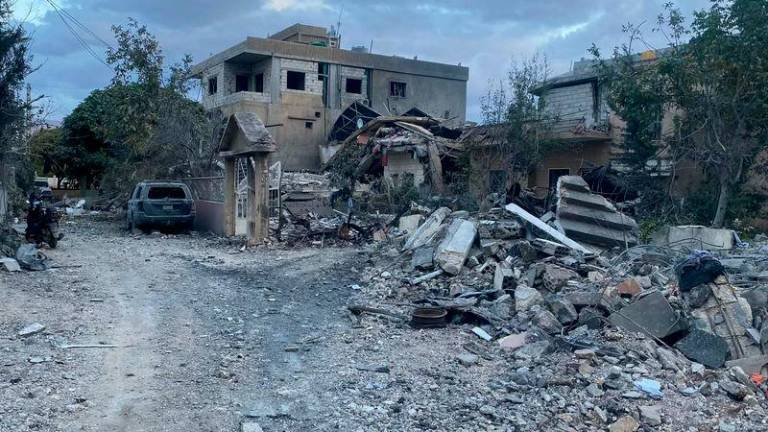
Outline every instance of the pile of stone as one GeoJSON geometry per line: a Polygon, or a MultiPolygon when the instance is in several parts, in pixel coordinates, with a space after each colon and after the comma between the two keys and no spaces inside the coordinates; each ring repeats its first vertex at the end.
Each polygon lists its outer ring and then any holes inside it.
{"type": "MultiPolygon", "coordinates": [[[[648,246],[628,247],[637,243],[635,221],[619,212],[603,197],[590,192],[585,182],[579,178],[565,177],[558,182],[558,207],[547,223],[514,205],[473,214],[444,207],[425,215],[423,209],[401,217],[394,238],[395,247],[385,253],[399,258],[400,267],[389,264],[385,272],[375,265],[369,275],[369,293],[379,300],[447,309],[449,323],[475,322],[481,338],[523,351],[521,355],[540,355],[553,344],[552,338],[570,338],[588,331],[605,331],[616,328],[643,334],[659,346],[708,367],[739,366],[748,374],[758,373],[768,361],[761,347],[768,338],[768,325],[763,326],[768,295],[753,294],[752,303],[761,302],[761,311],[755,311],[740,289],[730,284],[724,272],[709,273],[692,286],[680,287],[697,272],[695,265],[691,274],[681,275],[679,263],[692,260],[684,251],[648,246]],[[529,344],[531,335],[542,335],[529,344]]],[[[581,346],[598,349],[600,345],[593,341],[581,346]]]]}

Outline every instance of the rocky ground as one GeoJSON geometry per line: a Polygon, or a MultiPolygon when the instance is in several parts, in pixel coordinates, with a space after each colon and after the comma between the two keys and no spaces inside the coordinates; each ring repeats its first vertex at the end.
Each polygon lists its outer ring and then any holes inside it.
{"type": "MultiPolygon", "coordinates": [[[[41,272],[0,273],[0,431],[300,431],[402,431],[675,430],[745,431],[766,429],[765,397],[744,378],[726,370],[709,371],[643,338],[614,329],[607,332],[573,331],[568,335],[599,343],[600,350],[562,348],[535,332],[514,352],[475,336],[469,321],[438,329],[414,330],[396,316],[348,313],[347,304],[371,305],[405,315],[411,309],[412,290],[397,277],[403,264],[389,245],[339,248],[267,246],[243,251],[239,242],[198,235],[128,235],[116,223],[85,216],[64,225],[67,236],[58,249],[45,251],[59,267],[41,272]],[[634,385],[644,378],[660,383],[660,396],[634,385]],[[35,322],[46,329],[22,338],[17,332],[35,322]]],[[[476,277],[475,289],[482,289],[489,280],[476,277]]]]}

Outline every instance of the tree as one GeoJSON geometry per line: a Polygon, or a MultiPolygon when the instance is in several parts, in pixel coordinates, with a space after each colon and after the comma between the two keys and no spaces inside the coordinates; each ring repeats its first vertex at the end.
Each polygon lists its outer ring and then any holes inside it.
{"type": "Polygon", "coordinates": [[[214,158],[221,119],[206,113],[201,105],[186,96],[190,89],[187,80],[192,62],[188,54],[181,62],[170,67],[167,80],[164,75],[164,58],[159,43],[146,27],[131,19],[126,26],[112,26],[118,46],[107,51],[107,62],[114,67],[114,78],[106,89],[93,91],[65,120],[58,155],[62,158],[61,175],[85,180],[87,187],[96,183],[102,188],[115,191],[129,191],[138,180],[146,178],[161,178],[208,175],[214,164],[214,158]]]}
{"type": "MultiPolygon", "coordinates": [[[[670,2],[658,21],[658,30],[667,36],[668,47],[657,52],[658,56],[654,61],[639,61],[632,51],[632,41],[642,40],[642,35],[636,27],[629,27],[630,43],[615,50],[612,61],[602,63],[602,76],[608,89],[610,106],[627,121],[627,149],[634,152],[640,164],[654,149],[658,119],[662,110],[675,112],[675,132],[662,138],[677,159],[687,158],[699,164],[718,185],[718,198],[712,225],[718,227],[724,224],[732,193],[743,180],[745,170],[750,167],[758,151],[768,144],[768,65],[765,61],[768,56],[768,2],[747,0],[713,0],[710,8],[695,13],[689,26],[679,11],[670,2]]],[[[599,59],[599,51],[593,48],[593,52],[599,59]]]]}
{"type": "Polygon", "coordinates": [[[26,76],[32,71],[29,62],[28,48],[29,40],[22,26],[11,23],[11,15],[10,2],[6,0],[0,0],[0,152],[0,157],[9,150],[11,145],[17,142],[16,138],[25,118],[24,104],[19,97],[19,92],[26,76]]]}
{"type": "MultiPolygon", "coordinates": [[[[481,98],[481,108],[483,123],[489,126],[494,125],[502,129],[502,133],[505,138],[497,150],[507,157],[510,171],[525,175],[536,166],[547,153],[560,145],[549,133],[553,124],[557,121],[559,113],[553,112],[545,103],[549,73],[549,68],[546,58],[534,54],[532,58],[513,64],[507,74],[506,82],[501,82],[497,85],[491,85],[486,95],[481,98]]],[[[482,152],[482,149],[473,149],[474,152],[482,152]]]]}
{"type": "Polygon", "coordinates": [[[53,156],[54,151],[61,140],[61,128],[47,128],[40,130],[31,137],[28,144],[29,150],[29,156],[36,172],[40,175],[47,175],[56,171],[55,166],[57,161],[53,156]]]}
{"type": "Polygon", "coordinates": [[[23,191],[31,184],[31,172],[26,161],[26,156],[23,151],[24,132],[28,115],[29,106],[21,99],[20,95],[25,78],[32,71],[28,49],[30,40],[21,24],[12,23],[11,4],[9,0],[0,0],[0,185],[11,194],[11,201],[19,201],[23,191]]]}

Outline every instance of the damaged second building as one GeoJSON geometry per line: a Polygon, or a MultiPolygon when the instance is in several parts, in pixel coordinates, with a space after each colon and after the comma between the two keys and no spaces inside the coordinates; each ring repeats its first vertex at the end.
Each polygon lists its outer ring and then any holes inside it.
{"type": "Polygon", "coordinates": [[[342,113],[353,104],[366,106],[377,112],[392,115],[417,112],[449,120],[448,125],[462,127],[465,120],[468,68],[460,65],[451,65],[369,53],[363,46],[347,50],[339,48],[340,39],[326,28],[296,24],[267,38],[249,37],[244,41],[209,58],[193,68],[193,76],[201,81],[204,107],[209,111],[220,110],[225,115],[240,112],[255,112],[268,127],[278,144],[278,152],[271,158],[282,163],[283,169],[318,171],[331,152],[327,147],[330,132],[342,113]]]}

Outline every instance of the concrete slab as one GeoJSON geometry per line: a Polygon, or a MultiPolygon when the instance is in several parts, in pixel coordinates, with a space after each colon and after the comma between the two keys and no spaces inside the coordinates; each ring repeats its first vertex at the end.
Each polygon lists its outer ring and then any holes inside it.
{"type": "Polygon", "coordinates": [[[694,327],[689,334],[673,345],[688,358],[711,368],[721,368],[725,363],[729,353],[729,347],[726,341],[719,336],[694,327]]]}
{"type": "Polygon", "coordinates": [[[415,215],[404,216],[399,219],[399,223],[398,228],[402,232],[412,233],[416,231],[424,219],[424,216],[419,214],[413,214],[415,215]]]}
{"type": "Polygon", "coordinates": [[[437,247],[435,255],[435,261],[446,273],[454,275],[459,273],[463,267],[477,234],[475,224],[469,221],[461,219],[456,219],[448,227],[445,238],[437,247]]]}
{"type": "Polygon", "coordinates": [[[433,268],[434,264],[433,261],[434,251],[434,247],[428,246],[424,246],[414,250],[411,262],[412,267],[418,269],[425,270],[433,268]]]}
{"type": "Polygon", "coordinates": [[[406,242],[403,248],[405,250],[412,250],[430,243],[436,237],[442,226],[442,224],[445,219],[452,211],[446,207],[441,207],[436,210],[425,220],[423,224],[416,229],[406,242]]]}
{"type": "Polygon", "coordinates": [[[0,258],[0,267],[5,269],[6,271],[11,272],[16,272],[21,271],[21,267],[20,266],[16,260],[12,258],[0,258]]]}
{"type": "Polygon", "coordinates": [[[667,336],[677,328],[678,317],[665,297],[659,292],[653,292],[641,298],[609,316],[609,321],[616,326],[631,331],[635,331],[651,335],[658,338],[663,338],[667,336]]]}
{"type": "Polygon", "coordinates": [[[725,229],[718,229],[695,225],[683,225],[681,226],[670,226],[667,238],[667,242],[670,247],[674,249],[680,249],[685,248],[711,250],[729,250],[734,248],[734,234],[733,230],[725,229]]]}

